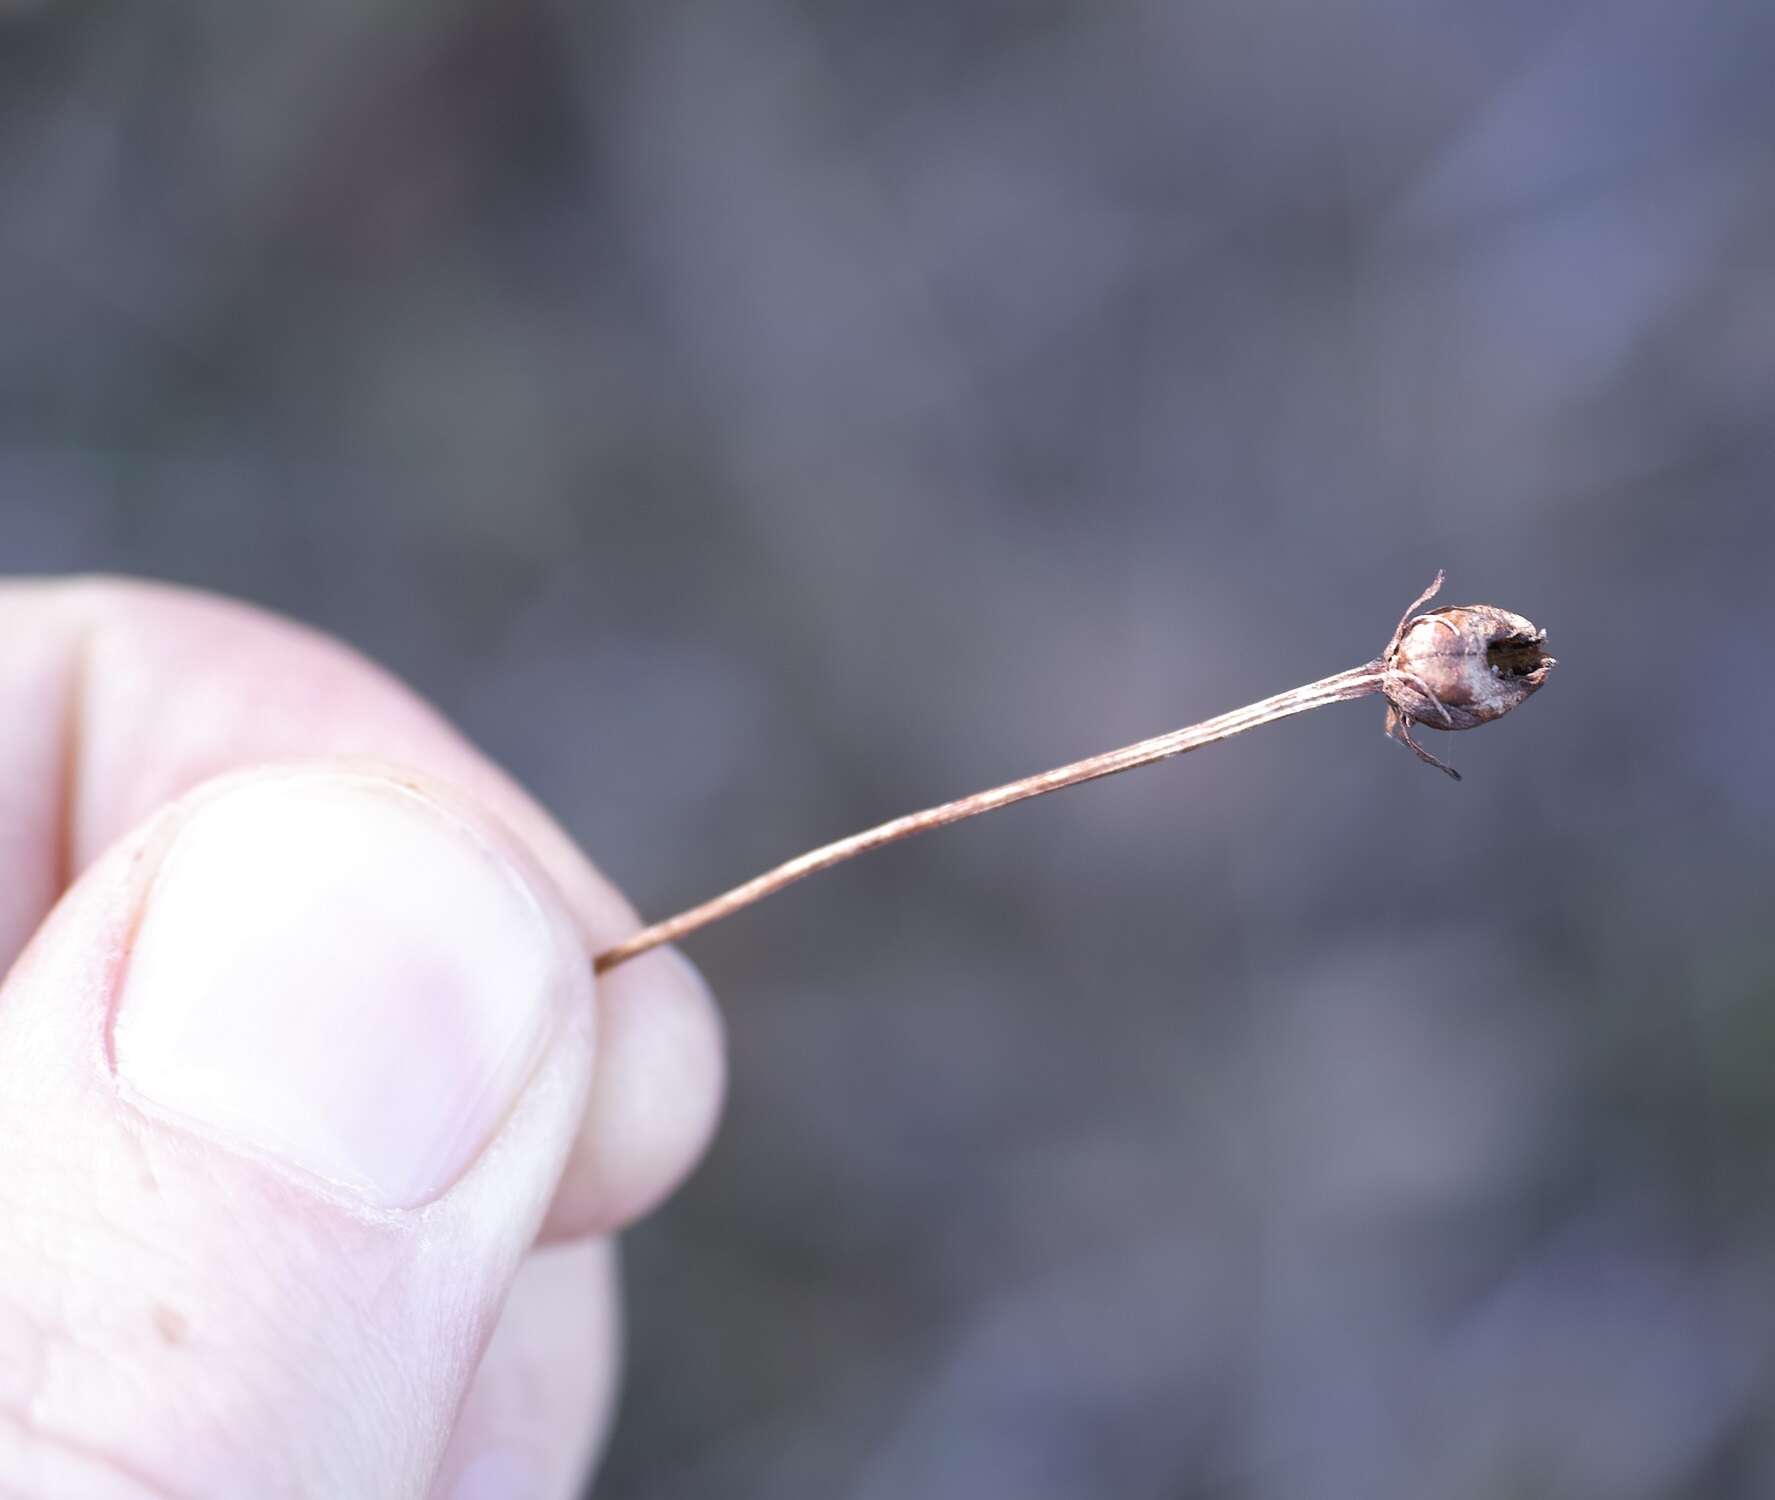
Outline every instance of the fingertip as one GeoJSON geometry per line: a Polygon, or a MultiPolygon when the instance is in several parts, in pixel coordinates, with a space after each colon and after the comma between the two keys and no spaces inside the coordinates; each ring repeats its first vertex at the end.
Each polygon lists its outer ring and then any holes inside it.
{"type": "Polygon", "coordinates": [[[438,1500],[560,1500],[579,1494],[606,1437],[615,1401],[622,1334],[615,1249],[609,1240],[584,1239],[532,1251],[520,1269],[456,1420],[455,1428],[430,1494],[438,1500]]]}
{"type": "MultiPolygon", "coordinates": [[[[409,1494],[431,1472],[514,1274],[533,1241],[582,1118],[593,1066],[593,982],[575,924],[546,875],[490,814],[443,785],[331,764],[249,772],[196,790],[104,854],[59,903],[0,992],[0,1123],[8,1143],[0,1178],[11,1234],[0,1234],[0,1327],[23,1319],[41,1350],[28,1377],[29,1449],[43,1455],[70,1433],[148,1477],[160,1494],[409,1494]]],[[[0,1493],[88,1494],[86,1486],[17,1484],[0,1442],[0,1493]]]]}
{"type": "Polygon", "coordinates": [[[612,1232],[651,1212],[683,1182],[704,1154],[718,1122],[727,1087],[724,1027],[716,1001],[698,969],[675,948],[654,950],[616,968],[599,980],[599,1050],[588,1109],[542,1233],[545,1241],[612,1232]]]}

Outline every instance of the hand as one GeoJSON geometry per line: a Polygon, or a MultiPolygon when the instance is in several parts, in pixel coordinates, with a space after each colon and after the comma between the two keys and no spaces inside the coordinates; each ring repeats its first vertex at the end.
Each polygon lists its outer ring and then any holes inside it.
{"type": "Polygon", "coordinates": [[[648,954],[594,985],[588,956],[635,925],[630,909],[543,811],[403,687],[335,643],[239,605],[151,585],[86,581],[0,586],[0,963],[9,964],[0,1010],[0,1495],[38,1500],[142,1500],[146,1497],[537,1499],[574,1495],[598,1436],[617,1361],[609,1233],[659,1203],[704,1148],[723,1081],[719,1025],[707,990],[676,954],[648,954]]]}

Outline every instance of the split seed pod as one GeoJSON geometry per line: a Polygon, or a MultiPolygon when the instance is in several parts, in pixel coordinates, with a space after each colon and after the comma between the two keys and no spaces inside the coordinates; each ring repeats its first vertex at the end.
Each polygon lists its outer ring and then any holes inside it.
{"type": "MultiPolygon", "coordinates": [[[[1407,613],[1382,659],[1385,670],[1384,694],[1389,704],[1387,733],[1396,734],[1423,759],[1459,779],[1457,772],[1421,748],[1410,736],[1415,723],[1446,730],[1467,730],[1502,716],[1532,695],[1545,681],[1556,659],[1546,653],[1546,632],[1521,615],[1490,605],[1449,606],[1422,614],[1407,613]]],[[[1441,575],[1413,609],[1432,598],[1442,582],[1441,575]]]]}

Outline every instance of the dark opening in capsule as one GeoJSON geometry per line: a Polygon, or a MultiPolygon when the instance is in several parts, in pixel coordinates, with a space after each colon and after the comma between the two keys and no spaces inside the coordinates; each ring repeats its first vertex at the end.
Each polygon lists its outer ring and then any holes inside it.
{"type": "Polygon", "coordinates": [[[1544,648],[1545,634],[1534,637],[1510,636],[1489,643],[1486,652],[1488,663],[1498,675],[1514,677],[1528,676],[1547,660],[1544,648]]]}

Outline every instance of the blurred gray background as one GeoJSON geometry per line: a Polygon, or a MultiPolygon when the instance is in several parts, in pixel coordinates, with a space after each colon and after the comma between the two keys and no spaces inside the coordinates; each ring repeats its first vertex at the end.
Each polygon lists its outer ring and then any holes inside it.
{"type": "Polygon", "coordinates": [[[1468,775],[1457,787],[1382,741],[1379,706],[1351,705],[873,856],[692,941],[730,1016],[735,1081],[724,1134],[689,1190],[629,1241],[632,1370],[600,1497],[1023,1497],[1508,1500],[1775,1495],[1775,692],[1775,493],[1775,6],[1746,4],[1050,0],[210,3],[0,2],[0,555],[7,570],[124,569],[243,595],[336,631],[407,676],[536,789],[649,915],[664,915],[805,846],[901,811],[1198,718],[1370,657],[1430,575],[1545,624],[1561,664],[1543,695],[1486,733],[1428,738],[1468,775]]]}

